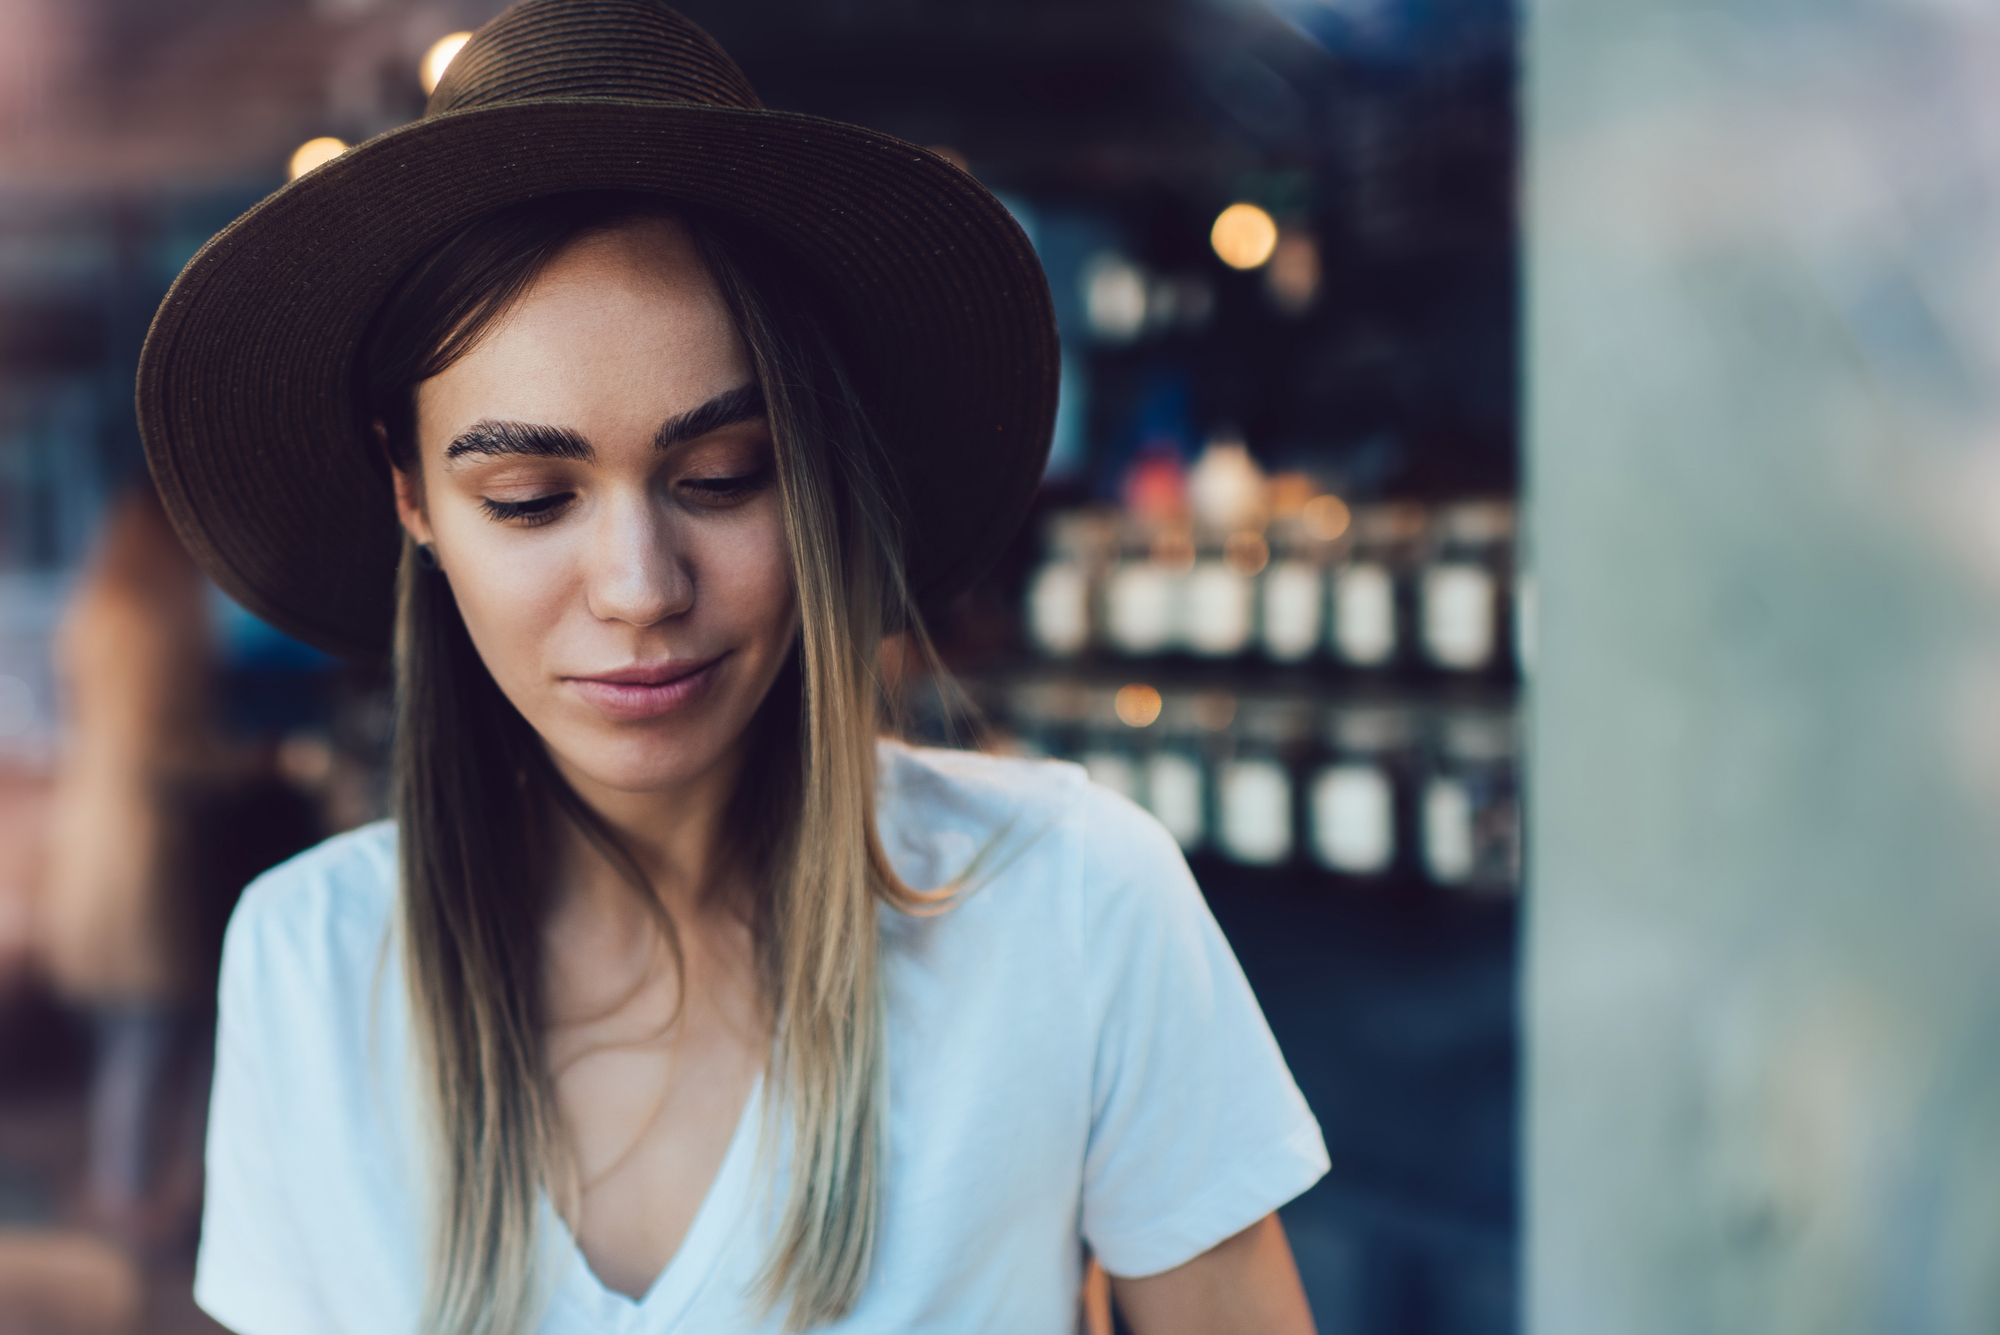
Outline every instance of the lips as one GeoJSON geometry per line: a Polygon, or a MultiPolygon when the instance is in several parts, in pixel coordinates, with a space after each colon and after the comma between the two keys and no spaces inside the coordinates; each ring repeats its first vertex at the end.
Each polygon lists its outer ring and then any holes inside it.
{"type": "Polygon", "coordinates": [[[583,700],[604,714],[624,722],[657,718],[694,704],[713,682],[726,653],[707,660],[674,660],[653,664],[641,664],[590,675],[564,678],[583,700]]]}

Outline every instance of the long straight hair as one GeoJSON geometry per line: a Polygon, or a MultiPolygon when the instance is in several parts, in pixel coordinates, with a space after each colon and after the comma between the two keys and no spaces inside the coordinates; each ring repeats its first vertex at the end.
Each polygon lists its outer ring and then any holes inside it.
{"type": "MultiPolygon", "coordinates": [[[[769,1086],[790,1115],[792,1158],[785,1207],[760,1282],[764,1304],[787,1304],[786,1328],[801,1331],[848,1313],[868,1277],[880,1212],[886,1084],[885,1024],[878,953],[879,906],[922,912],[941,892],[913,890],[894,873],[877,836],[873,809],[880,688],[874,665],[885,630],[904,630],[934,660],[904,579],[893,480],[807,277],[720,223],[649,197],[588,193],[533,201],[481,219],[418,262],[378,312],[356,368],[362,410],[381,424],[392,465],[416,469],[415,386],[462,358],[566,247],[589,235],[646,218],[672,218],[688,228],[733,314],[765,399],[801,620],[793,655],[750,724],[753,760],[725,816],[732,848],[752,873],[760,981],[776,1027],[769,1086]]],[[[444,575],[421,568],[407,543],[398,580],[393,801],[399,824],[403,953],[437,1163],[425,1335],[523,1335],[543,1303],[537,1218],[544,1189],[568,1212],[578,1194],[547,1062],[543,932],[565,822],[602,850],[652,909],[677,959],[673,922],[615,836],[560,777],[534,730],[502,694],[474,649],[444,575]]]]}

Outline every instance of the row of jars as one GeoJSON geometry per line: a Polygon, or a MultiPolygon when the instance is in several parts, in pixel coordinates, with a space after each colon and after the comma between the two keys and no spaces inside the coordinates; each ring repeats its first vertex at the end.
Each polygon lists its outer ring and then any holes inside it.
{"type": "Polygon", "coordinates": [[[1366,879],[1417,876],[1441,885],[1491,892],[1509,892],[1519,881],[1521,837],[1516,724],[1511,709],[1378,704],[1326,706],[1308,700],[1242,697],[1222,691],[1165,692],[1138,682],[1113,690],[1063,681],[1017,683],[1006,695],[1007,724],[1023,750],[1081,762],[1092,779],[1149,808],[1188,852],[1208,852],[1251,867],[1312,866],[1341,876],[1366,879]]]}
{"type": "Polygon", "coordinates": [[[1395,503],[1349,509],[1335,497],[1322,496],[1295,516],[1230,533],[1149,522],[1113,511],[1075,510],[1052,516],[1046,533],[1045,558],[1028,583],[1025,621],[1031,644],[1045,658],[1068,659],[1101,654],[1137,660],[1176,654],[1223,661],[1256,657],[1282,665],[1322,662],[1359,670],[1426,669],[1452,675],[1506,675],[1514,666],[1531,611],[1514,575],[1514,510],[1505,500],[1435,506],[1395,503]]]}

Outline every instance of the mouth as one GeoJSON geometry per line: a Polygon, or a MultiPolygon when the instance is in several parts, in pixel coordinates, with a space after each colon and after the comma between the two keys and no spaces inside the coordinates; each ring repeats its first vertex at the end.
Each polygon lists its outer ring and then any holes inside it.
{"type": "Polygon", "coordinates": [[[703,661],[675,660],[652,664],[640,664],[585,676],[563,677],[585,701],[603,713],[625,722],[656,718],[691,705],[712,684],[727,653],[703,661]]]}

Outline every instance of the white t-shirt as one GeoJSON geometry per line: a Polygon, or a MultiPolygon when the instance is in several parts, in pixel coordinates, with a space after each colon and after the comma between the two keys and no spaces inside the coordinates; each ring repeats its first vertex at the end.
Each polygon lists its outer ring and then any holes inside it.
{"type": "MultiPolygon", "coordinates": [[[[1084,1245],[1114,1274],[1140,1277],[1181,1265],[1308,1188],[1329,1166],[1317,1125],[1291,1079],[1248,986],[1170,836],[1146,813],[1068,766],[882,744],[878,820],[897,871],[920,888],[949,882],[988,844],[985,880],[947,912],[928,918],[882,912],[890,1074],[884,1214],[871,1276],[840,1334],[981,1331],[1055,1335],[1076,1329],[1084,1245]]],[[[408,1016],[393,932],[396,831],[385,822],[333,839],[260,878],[245,894],[227,934],[196,1299],[239,1335],[403,1335],[414,1331],[424,1286],[422,1135],[412,1116],[408,1016]]],[[[777,1332],[783,1311],[761,1316],[746,1295],[764,1259],[784,1150],[760,1155],[761,1083],[679,1252],[639,1302],[602,1287],[551,1210],[543,1209],[551,1294],[540,1335],[777,1332]]]]}

